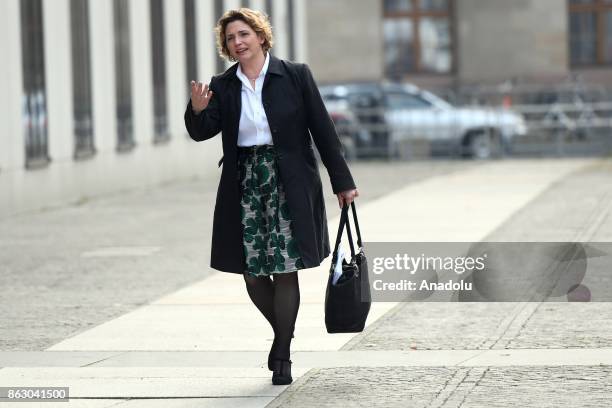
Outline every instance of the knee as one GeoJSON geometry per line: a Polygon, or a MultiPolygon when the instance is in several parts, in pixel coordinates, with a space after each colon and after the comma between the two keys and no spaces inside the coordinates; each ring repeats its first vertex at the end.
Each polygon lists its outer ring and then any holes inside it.
{"type": "Polygon", "coordinates": [[[243,275],[245,282],[248,285],[252,285],[256,284],[256,279],[258,279],[254,277],[249,275],[246,271],[243,275]]]}
{"type": "Polygon", "coordinates": [[[252,287],[252,286],[256,286],[260,284],[265,280],[268,279],[269,281],[269,277],[264,276],[262,277],[255,277],[248,274],[246,271],[243,275],[246,285],[252,287]]]}
{"type": "Polygon", "coordinates": [[[274,283],[285,284],[293,283],[297,282],[298,274],[297,276],[297,271],[293,272],[285,273],[274,274],[274,283]]]}

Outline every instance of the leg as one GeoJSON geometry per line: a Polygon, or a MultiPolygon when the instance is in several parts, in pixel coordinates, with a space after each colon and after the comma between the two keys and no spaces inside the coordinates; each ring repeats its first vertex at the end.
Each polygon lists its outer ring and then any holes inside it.
{"type": "Polygon", "coordinates": [[[280,359],[289,360],[290,354],[290,345],[298,312],[300,301],[300,295],[297,270],[295,272],[275,274],[274,279],[275,290],[274,293],[274,312],[276,320],[275,335],[275,341],[278,345],[276,351],[276,358],[280,359]]]}
{"type": "Polygon", "coordinates": [[[268,321],[273,329],[274,331],[275,329],[274,293],[275,293],[273,281],[267,276],[258,277],[250,276],[246,271],[243,275],[245,280],[247,291],[251,300],[268,321]]]}

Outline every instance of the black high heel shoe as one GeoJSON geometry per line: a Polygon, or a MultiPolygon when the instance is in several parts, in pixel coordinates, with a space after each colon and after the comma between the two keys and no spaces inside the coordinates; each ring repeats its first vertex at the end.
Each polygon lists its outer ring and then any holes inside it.
{"type": "Polygon", "coordinates": [[[273,369],[272,381],[273,385],[286,385],[292,383],[291,368],[292,360],[274,359],[273,361],[274,371],[273,369]]]}

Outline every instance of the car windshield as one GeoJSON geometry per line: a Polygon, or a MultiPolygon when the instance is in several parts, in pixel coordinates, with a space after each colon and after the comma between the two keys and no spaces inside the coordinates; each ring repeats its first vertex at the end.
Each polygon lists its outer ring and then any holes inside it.
{"type": "MultiPolygon", "coordinates": [[[[320,88],[320,93],[325,100],[330,102],[335,101],[345,101],[354,107],[361,108],[371,108],[383,105],[382,89],[376,85],[370,84],[351,84],[349,85],[328,85],[320,88]]],[[[432,93],[410,85],[400,86],[392,85],[388,87],[383,87],[387,106],[392,109],[410,109],[431,108],[432,106],[443,109],[452,109],[452,105],[436,95],[432,93]]]]}
{"type": "Polygon", "coordinates": [[[453,108],[453,105],[452,105],[448,102],[440,97],[428,91],[422,90],[420,92],[420,96],[435,106],[444,109],[449,109],[453,108]]]}

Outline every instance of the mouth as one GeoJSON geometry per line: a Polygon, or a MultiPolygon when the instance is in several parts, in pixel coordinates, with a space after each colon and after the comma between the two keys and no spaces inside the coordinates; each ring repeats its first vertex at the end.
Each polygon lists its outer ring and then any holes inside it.
{"type": "Polygon", "coordinates": [[[239,55],[241,55],[248,50],[248,48],[244,48],[244,49],[237,50],[236,53],[239,55]]]}

